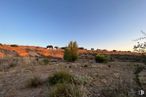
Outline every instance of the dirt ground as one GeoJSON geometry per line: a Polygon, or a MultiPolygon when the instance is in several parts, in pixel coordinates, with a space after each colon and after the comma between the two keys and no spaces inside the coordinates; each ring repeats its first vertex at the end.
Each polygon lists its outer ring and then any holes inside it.
{"type": "Polygon", "coordinates": [[[87,83],[85,86],[88,92],[88,97],[102,97],[101,95],[101,91],[107,87],[113,87],[113,88],[120,84],[122,86],[126,85],[125,86],[129,88],[132,88],[137,87],[136,82],[132,79],[134,79],[135,75],[134,76],[135,65],[143,65],[142,63],[128,62],[110,62],[105,64],[85,62],[80,62],[78,61],[73,63],[60,61],[61,62],[50,62],[46,64],[45,65],[41,63],[42,61],[35,60],[35,58],[17,58],[13,64],[14,65],[9,65],[15,60],[9,61],[12,59],[2,60],[1,59],[0,68],[0,97],[48,97],[49,89],[50,86],[44,84],[34,88],[27,87],[28,81],[30,79],[35,76],[39,77],[40,79],[45,81],[52,74],[57,71],[68,71],[74,75],[79,77],[87,81],[87,83]]]}

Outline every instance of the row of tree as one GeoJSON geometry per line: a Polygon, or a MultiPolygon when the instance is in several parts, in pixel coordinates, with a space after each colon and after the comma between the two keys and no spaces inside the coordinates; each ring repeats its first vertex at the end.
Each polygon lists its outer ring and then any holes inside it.
{"type": "MultiPolygon", "coordinates": [[[[53,45],[50,45],[46,46],[46,48],[51,49],[66,49],[68,47],[61,47],[59,48],[58,46],[54,46],[53,48],[53,45]]],[[[82,47],[78,47],[79,50],[88,50],[86,48],[82,47]]],[[[89,49],[92,50],[96,50],[93,48],[89,49]]],[[[107,51],[105,48],[103,51],[107,51]]],[[[101,49],[96,49],[97,51],[101,49]]]]}
{"type": "MultiPolygon", "coordinates": [[[[53,45],[49,45],[45,47],[49,49],[55,49],[53,48],[58,49],[59,49],[59,47],[57,46],[53,47],[53,45]]],[[[78,47],[78,49],[83,50],[87,50],[83,47],[78,47]]],[[[62,49],[66,49],[68,47],[60,47],[61,50],[62,49]]]]}

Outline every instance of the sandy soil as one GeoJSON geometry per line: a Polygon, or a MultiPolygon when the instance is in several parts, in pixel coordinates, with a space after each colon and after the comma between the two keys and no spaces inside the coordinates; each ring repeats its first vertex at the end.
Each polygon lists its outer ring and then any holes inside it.
{"type": "Polygon", "coordinates": [[[48,64],[44,65],[41,64],[42,61],[38,62],[39,61],[34,59],[36,58],[18,58],[14,66],[8,66],[12,61],[8,63],[9,62],[1,62],[0,65],[4,65],[0,67],[0,97],[48,97],[49,90],[49,86],[45,84],[41,85],[40,86],[35,88],[31,88],[27,87],[28,80],[33,77],[36,76],[40,77],[41,79],[45,81],[50,75],[57,71],[66,70],[73,74],[74,75],[79,77],[84,78],[87,80],[87,84],[85,86],[87,89],[89,93],[88,92],[88,97],[100,97],[101,90],[106,87],[110,87],[108,86],[115,87],[119,83],[123,85],[126,83],[127,87],[136,87],[136,82],[132,79],[135,77],[134,73],[135,65],[140,64],[138,65],[142,65],[141,63],[127,62],[110,62],[106,64],[93,63],[87,62],[80,62],[78,61],[73,63],[65,62],[49,62],[48,64]]]}

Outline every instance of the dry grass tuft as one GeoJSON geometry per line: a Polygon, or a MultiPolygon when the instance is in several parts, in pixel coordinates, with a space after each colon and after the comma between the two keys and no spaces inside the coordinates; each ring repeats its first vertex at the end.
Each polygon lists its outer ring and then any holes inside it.
{"type": "Polygon", "coordinates": [[[85,92],[82,87],[78,87],[73,84],[68,84],[64,83],[62,84],[58,84],[51,88],[51,92],[50,92],[48,97],[87,97],[85,92]]]}
{"type": "Polygon", "coordinates": [[[33,77],[27,81],[27,87],[35,88],[43,84],[42,80],[39,78],[39,77],[35,76],[33,77]]]}

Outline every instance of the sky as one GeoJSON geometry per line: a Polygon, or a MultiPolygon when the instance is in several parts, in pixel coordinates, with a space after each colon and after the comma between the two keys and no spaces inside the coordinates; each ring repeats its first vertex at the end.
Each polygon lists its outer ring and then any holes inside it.
{"type": "Polygon", "coordinates": [[[132,50],[135,41],[132,41],[144,35],[139,32],[142,30],[146,32],[146,0],[0,0],[0,43],[9,44],[29,45],[40,46],[44,47],[50,44],[56,46],[61,46],[59,47],[66,46],[71,40],[76,41],[80,47],[84,47],[90,49],[90,48],[101,49],[114,50],[112,49],[121,50],[132,50]]]}

